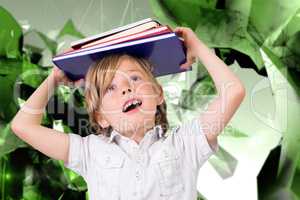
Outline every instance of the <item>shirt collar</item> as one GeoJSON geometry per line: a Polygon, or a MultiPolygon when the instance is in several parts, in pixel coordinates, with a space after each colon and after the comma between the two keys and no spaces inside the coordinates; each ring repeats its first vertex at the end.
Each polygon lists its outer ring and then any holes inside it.
{"type": "MultiPolygon", "coordinates": [[[[144,138],[147,137],[152,137],[149,139],[154,140],[158,140],[164,136],[162,127],[160,126],[162,125],[157,125],[155,126],[151,129],[145,133],[144,138]]],[[[113,129],[108,140],[109,144],[110,143],[114,141],[118,138],[119,139],[121,138],[126,140],[130,140],[130,139],[122,135],[117,131],[113,129]]]]}

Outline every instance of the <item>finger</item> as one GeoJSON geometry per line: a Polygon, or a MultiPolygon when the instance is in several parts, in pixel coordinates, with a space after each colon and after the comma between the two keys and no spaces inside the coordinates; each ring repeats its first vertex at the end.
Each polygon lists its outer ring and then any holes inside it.
{"type": "Polygon", "coordinates": [[[180,65],[180,69],[187,69],[188,65],[188,63],[185,63],[180,65]]]}
{"type": "Polygon", "coordinates": [[[62,79],[61,80],[62,84],[66,86],[70,86],[70,84],[68,80],[64,78],[62,79]]]}
{"type": "Polygon", "coordinates": [[[174,32],[182,32],[184,29],[184,27],[176,27],[174,30],[174,32]]]}
{"type": "Polygon", "coordinates": [[[176,30],[178,31],[174,31],[177,36],[182,37],[183,37],[183,32],[180,30],[176,30]]]}
{"type": "Polygon", "coordinates": [[[85,79],[80,79],[76,81],[75,82],[75,86],[77,87],[81,87],[85,85],[84,80],[85,79]]]}
{"type": "Polygon", "coordinates": [[[195,57],[193,57],[187,56],[187,61],[185,63],[181,65],[182,66],[180,67],[185,69],[191,67],[195,62],[195,57]]]}
{"type": "Polygon", "coordinates": [[[186,69],[187,69],[191,67],[193,63],[191,61],[187,61],[179,66],[181,67],[179,68],[186,69]]]}
{"type": "Polygon", "coordinates": [[[180,27],[176,27],[174,30],[174,32],[180,32],[180,27]]]}
{"type": "Polygon", "coordinates": [[[181,65],[180,66],[181,69],[189,69],[192,65],[192,63],[188,62],[185,63],[181,65]]]}
{"type": "Polygon", "coordinates": [[[174,29],[174,31],[177,35],[182,36],[184,35],[184,31],[183,27],[178,27],[174,29]]]}
{"type": "Polygon", "coordinates": [[[187,53],[187,57],[186,55],[187,62],[192,63],[194,63],[196,59],[195,56],[192,55],[191,51],[188,50],[187,53]]]}
{"type": "Polygon", "coordinates": [[[72,80],[71,80],[66,76],[65,76],[61,79],[63,83],[63,84],[67,86],[71,86],[72,88],[73,82],[72,84],[72,80]]]}
{"type": "Polygon", "coordinates": [[[184,34],[192,29],[189,28],[187,27],[178,27],[174,29],[174,32],[178,32],[179,33],[184,34]]]}

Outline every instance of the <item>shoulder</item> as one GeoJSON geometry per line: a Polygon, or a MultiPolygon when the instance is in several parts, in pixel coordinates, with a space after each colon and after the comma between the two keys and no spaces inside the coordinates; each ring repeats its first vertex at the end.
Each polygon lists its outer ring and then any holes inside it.
{"type": "Polygon", "coordinates": [[[174,145],[191,148],[196,146],[204,149],[208,149],[214,152],[218,151],[218,143],[210,144],[210,143],[205,133],[204,133],[202,125],[198,117],[193,118],[186,121],[181,124],[174,127],[169,131],[165,138],[167,142],[168,141],[172,142],[174,145]]]}
{"type": "Polygon", "coordinates": [[[91,134],[87,136],[80,136],[79,134],[69,133],[70,143],[72,145],[79,148],[80,147],[82,147],[88,151],[93,152],[103,152],[104,149],[109,150],[111,147],[112,149],[112,144],[108,142],[108,138],[106,136],[100,135],[91,134]]]}
{"type": "Polygon", "coordinates": [[[197,118],[193,118],[191,119],[190,119],[181,123],[181,124],[176,125],[170,128],[165,135],[165,138],[174,137],[175,135],[175,137],[180,135],[183,136],[192,134],[196,134],[198,132],[202,132],[202,129],[199,123],[198,122],[197,118]]]}

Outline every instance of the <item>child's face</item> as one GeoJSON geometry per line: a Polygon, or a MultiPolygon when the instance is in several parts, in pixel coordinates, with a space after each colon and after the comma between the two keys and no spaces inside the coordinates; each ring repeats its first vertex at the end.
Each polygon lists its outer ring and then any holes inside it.
{"type": "Polygon", "coordinates": [[[161,86],[157,87],[150,79],[139,64],[129,59],[122,59],[118,68],[110,85],[105,92],[102,101],[102,105],[100,109],[102,113],[99,122],[104,129],[110,125],[119,132],[125,135],[131,135],[141,130],[152,128],[155,124],[155,115],[157,106],[164,102],[163,95],[161,86]]]}

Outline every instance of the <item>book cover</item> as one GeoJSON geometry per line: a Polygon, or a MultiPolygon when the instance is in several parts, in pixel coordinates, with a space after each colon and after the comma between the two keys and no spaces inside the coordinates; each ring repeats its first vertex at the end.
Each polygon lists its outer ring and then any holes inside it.
{"type": "Polygon", "coordinates": [[[145,58],[149,60],[152,64],[154,68],[153,73],[155,77],[160,76],[182,72],[187,70],[185,69],[180,69],[180,65],[186,62],[186,51],[182,42],[174,32],[165,34],[153,37],[136,40],[119,44],[104,47],[71,54],[54,57],[53,60],[54,64],[65,72],[66,75],[72,80],[77,80],[81,78],[84,78],[91,64],[109,54],[118,53],[125,53],[136,56],[145,58]]]}

